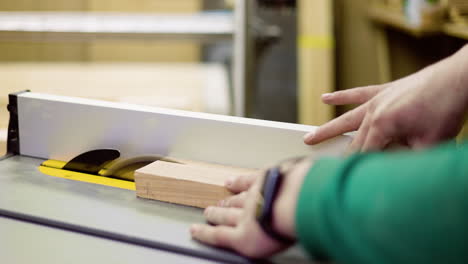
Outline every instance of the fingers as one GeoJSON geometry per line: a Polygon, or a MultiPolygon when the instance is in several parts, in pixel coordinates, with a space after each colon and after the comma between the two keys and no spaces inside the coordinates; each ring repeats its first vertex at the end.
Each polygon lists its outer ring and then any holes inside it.
{"type": "Polygon", "coordinates": [[[235,242],[237,239],[237,234],[233,227],[223,226],[213,226],[202,224],[195,224],[190,227],[190,232],[193,238],[204,243],[214,246],[220,247],[231,248],[235,248],[235,242]]]}
{"type": "Polygon", "coordinates": [[[218,206],[223,207],[230,207],[243,208],[245,204],[247,195],[247,192],[245,191],[235,195],[234,195],[218,202],[218,206]]]}
{"type": "Polygon", "coordinates": [[[253,183],[254,183],[257,176],[256,174],[252,175],[243,175],[236,177],[227,179],[226,184],[225,184],[227,188],[228,189],[232,192],[237,193],[242,192],[248,190],[253,183]]]}
{"type": "Polygon", "coordinates": [[[355,88],[322,95],[322,100],[324,103],[336,105],[349,104],[362,104],[362,105],[351,111],[323,125],[313,132],[308,133],[304,137],[304,142],[310,145],[317,144],[323,141],[342,134],[348,132],[355,130],[360,127],[360,125],[366,113],[366,110],[368,106],[367,102],[390,84],[386,84],[384,85],[378,85],[355,88]]]}
{"type": "Polygon", "coordinates": [[[389,145],[390,145],[395,138],[399,138],[398,132],[401,131],[401,127],[398,129],[396,128],[395,123],[396,117],[390,113],[382,113],[378,112],[371,122],[369,131],[365,140],[362,146],[362,151],[373,151],[385,149],[389,145]]]}
{"type": "Polygon", "coordinates": [[[218,225],[236,226],[241,218],[242,214],[242,209],[238,208],[230,207],[229,208],[223,207],[218,207],[210,206],[205,209],[204,213],[206,220],[210,223],[218,225]]]}
{"type": "Polygon", "coordinates": [[[348,132],[358,129],[366,113],[367,105],[369,104],[364,104],[360,106],[321,126],[314,132],[309,133],[304,136],[304,142],[309,145],[317,144],[323,141],[342,134],[348,132]]]}
{"type": "Polygon", "coordinates": [[[383,149],[389,144],[390,140],[390,139],[387,138],[383,132],[376,128],[371,128],[369,131],[364,143],[363,142],[362,150],[363,152],[374,151],[383,149]]]}
{"type": "Polygon", "coordinates": [[[348,149],[348,153],[351,153],[360,151],[364,143],[368,133],[370,126],[370,120],[371,116],[367,114],[359,129],[356,136],[353,140],[348,149]]]}
{"type": "Polygon", "coordinates": [[[366,102],[372,98],[384,88],[384,85],[375,85],[373,86],[368,86],[339,91],[333,93],[323,94],[322,97],[322,101],[327,104],[337,105],[352,104],[361,104],[366,102]]]}

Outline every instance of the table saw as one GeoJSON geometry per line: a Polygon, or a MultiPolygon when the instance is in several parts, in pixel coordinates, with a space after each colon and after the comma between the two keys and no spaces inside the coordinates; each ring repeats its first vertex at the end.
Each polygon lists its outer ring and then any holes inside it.
{"type": "MultiPolygon", "coordinates": [[[[152,154],[248,168],[264,168],[289,157],[301,155],[332,156],[341,155],[350,140],[349,136],[341,136],[315,146],[306,146],[302,141],[303,134],[317,128],[311,126],[184,111],[43,94],[26,91],[9,95],[8,109],[10,114],[7,148],[8,153],[0,159],[0,263],[81,263],[85,262],[140,263],[203,263],[207,262],[248,263],[259,261],[245,258],[231,251],[207,246],[191,239],[189,228],[190,224],[204,221],[201,209],[157,201],[137,198],[132,188],[122,188],[92,180],[83,180],[78,176],[53,177],[39,171],[40,165],[49,160],[68,161],[85,152],[98,149],[117,149],[123,158],[152,154]]],[[[309,262],[299,247],[295,247],[266,261],[276,263],[294,263],[309,262]]]]}

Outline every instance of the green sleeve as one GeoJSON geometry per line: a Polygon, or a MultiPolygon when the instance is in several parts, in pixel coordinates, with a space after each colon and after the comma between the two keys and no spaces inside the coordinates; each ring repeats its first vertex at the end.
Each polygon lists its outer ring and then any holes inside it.
{"type": "Polygon", "coordinates": [[[433,263],[468,263],[468,142],[461,145],[445,144],[429,150],[416,152],[359,154],[343,160],[337,159],[326,159],[317,161],[305,178],[300,192],[296,213],[296,229],[299,241],[312,257],[331,259],[338,263],[357,264],[377,263],[381,264],[394,263],[428,264],[433,263]]]}

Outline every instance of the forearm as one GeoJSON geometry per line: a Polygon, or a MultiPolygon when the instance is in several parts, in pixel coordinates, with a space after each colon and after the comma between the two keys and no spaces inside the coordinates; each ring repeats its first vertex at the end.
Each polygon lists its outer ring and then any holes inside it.
{"type": "MultiPolygon", "coordinates": [[[[453,84],[449,86],[451,87],[446,87],[447,91],[455,95],[461,105],[460,107],[464,106],[465,111],[468,110],[468,44],[467,44],[457,52],[448,58],[444,61],[442,61],[443,65],[440,66],[440,74],[436,71],[436,78],[446,78],[445,83],[453,84]]],[[[455,100],[454,103],[458,101],[455,100]]]]}
{"type": "Polygon", "coordinates": [[[468,44],[456,53],[437,63],[432,65],[420,72],[422,73],[415,76],[420,79],[423,89],[417,90],[419,99],[415,102],[420,104],[414,107],[421,107],[427,111],[427,116],[437,120],[438,116],[443,114],[444,118],[438,118],[439,120],[433,124],[436,131],[439,125],[445,126],[444,130],[449,131],[453,129],[459,131],[468,113],[468,44]],[[446,127],[448,123],[452,126],[457,126],[456,128],[446,127]],[[448,122],[450,120],[458,120],[455,122],[448,122]]]}
{"type": "Polygon", "coordinates": [[[310,171],[304,182],[296,211],[296,231],[301,242],[309,252],[315,255],[327,256],[339,263],[433,263],[462,263],[468,259],[468,203],[466,197],[466,191],[468,187],[468,144],[461,148],[447,145],[443,147],[425,152],[397,154],[371,154],[354,156],[345,161],[335,160],[321,160],[310,171]]]}
{"type": "Polygon", "coordinates": [[[455,71],[457,84],[455,84],[459,87],[459,91],[464,95],[465,99],[468,99],[468,44],[463,47],[463,48],[453,55],[452,55],[451,59],[453,60],[453,70],[455,71]]]}

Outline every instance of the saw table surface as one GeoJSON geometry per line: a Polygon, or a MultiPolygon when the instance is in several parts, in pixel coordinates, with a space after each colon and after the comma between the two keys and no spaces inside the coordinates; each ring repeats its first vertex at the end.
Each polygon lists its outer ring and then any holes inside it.
{"type": "Polygon", "coordinates": [[[29,223],[6,218],[0,217],[0,254],[2,263],[65,263],[70,264],[93,263],[139,263],[143,264],[148,263],[177,263],[184,264],[188,263],[201,264],[217,263],[216,262],[154,249],[142,247],[120,242],[62,230],[29,223]]]}
{"type": "MultiPolygon", "coordinates": [[[[21,156],[13,156],[0,161],[0,215],[8,215],[12,218],[23,219],[16,224],[7,223],[12,226],[29,225],[27,221],[39,223],[41,227],[51,222],[57,232],[33,231],[38,234],[43,233],[45,237],[43,241],[47,241],[49,234],[53,240],[56,233],[79,229],[85,230],[87,234],[84,240],[81,236],[76,238],[69,238],[75,241],[82,241],[79,251],[89,251],[92,256],[95,250],[91,244],[99,242],[86,243],[92,237],[111,238],[105,247],[115,247],[115,252],[126,250],[132,255],[136,245],[143,245],[140,250],[155,250],[147,255],[168,253],[172,258],[174,254],[196,256],[203,259],[234,263],[250,263],[251,261],[232,252],[207,246],[192,240],[189,231],[189,226],[193,223],[201,223],[205,221],[201,209],[196,208],[137,198],[135,192],[111,187],[75,181],[44,175],[38,171],[38,166],[45,160],[21,156]],[[112,240],[121,241],[113,245],[112,240]],[[126,244],[128,249],[124,248],[126,244]]],[[[307,259],[300,249],[296,247],[272,259],[273,263],[306,263],[307,259]]],[[[0,244],[9,243],[9,237],[1,235],[0,244]]],[[[69,237],[80,235],[74,231],[69,237]]],[[[1,229],[6,227],[1,223],[1,229]]],[[[23,231],[27,232],[28,228],[23,231]]]]}

